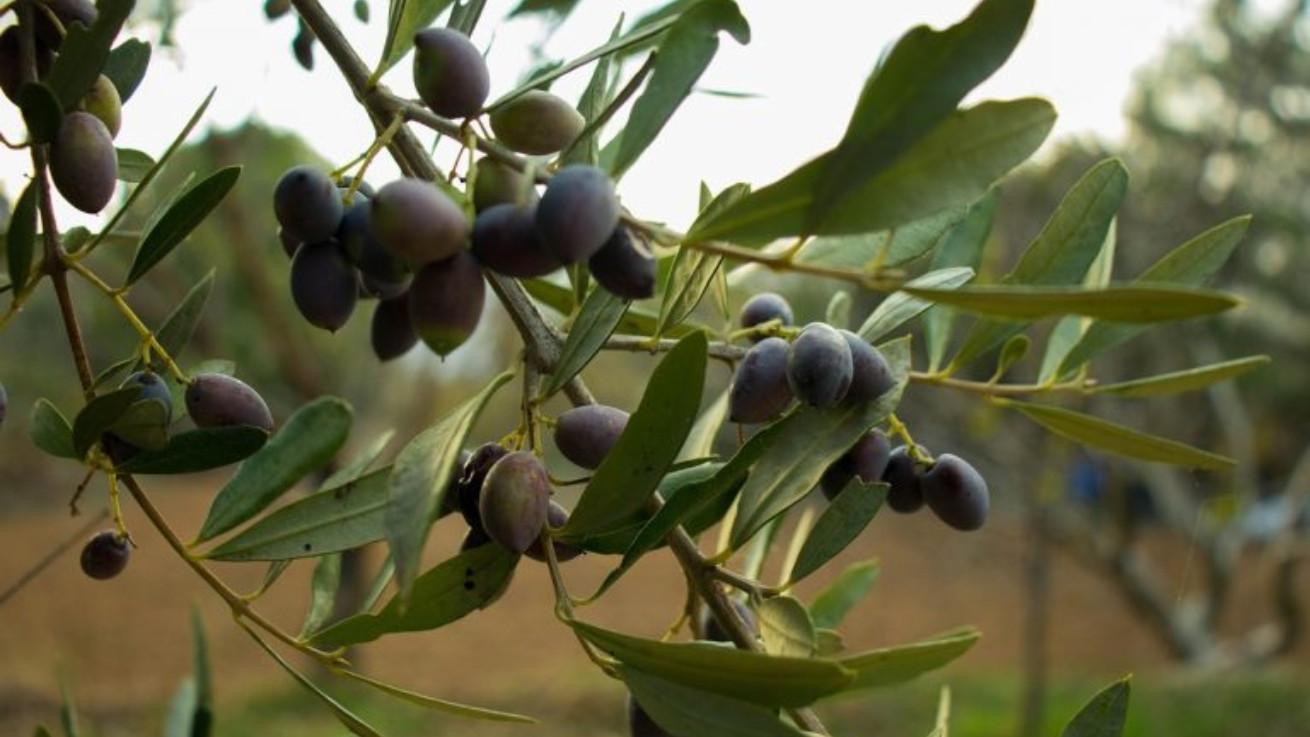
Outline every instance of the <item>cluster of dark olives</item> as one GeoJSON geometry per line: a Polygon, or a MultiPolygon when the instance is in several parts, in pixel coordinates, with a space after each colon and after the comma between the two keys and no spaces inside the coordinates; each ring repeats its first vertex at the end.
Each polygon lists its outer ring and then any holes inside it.
{"type": "MultiPolygon", "coordinates": [[[[109,203],[117,186],[117,155],[112,141],[121,127],[121,98],[118,90],[109,78],[101,74],[95,80],[75,108],[64,113],[49,143],[49,172],[54,185],[67,202],[83,212],[98,213],[109,203]]],[[[53,66],[67,30],[73,23],[89,27],[98,17],[97,8],[88,0],[48,0],[43,3],[50,12],[34,12],[33,51],[37,81],[43,79],[53,66]]],[[[18,102],[23,84],[20,27],[13,24],[0,33],[0,89],[11,101],[18,102]]]]}
{"type": "MultiPolygon", "coordinates": [[[[543,562],[548,555],[540,543],[543,529],[562,527],[568,520],[568,511],[550,498],[553,492],[544,464],[532,452],[510,451],[497,443],[487,443],[470,453],[462,453],[456,471],[446,493],[444,511],[459,511],[469,526],[460,549],[465,551],[491,542],[511,551],[543,562]]],[[[557,560],[566,561],[581,554],[581,549],[554,540],[552,544],[557,560]]]]}
{"type": "Polygon", "coordinates": [[[126,567],[130,559],[131,545],[127,537],[116,530],[107,530],[98,533],[87,542],[81,551],[80,564],[82,570],[88,577],[99,580],[106,580],[118,576],[126,567]]]}
{"type": "MultiPolygon", "coordinates": [[[[845,404],[859,404],[874,401],[895,386],[888,363],[878,349],[854,333],[819,322],[808,324],[790,343],[782,337],[752,333],[757,341],[746,353],[736,369],[729,399],[729,419],[739,423],[762,423],[776,419],[795,399],[809,406],[824,408],[845,404]]],[[[741,326],[748,329],[771,323],[783,328],[792,325],[793,313],[785,298],[772,292],[754,296],[744,304],[740,314],[741,326]]]]}
{"type": "Polygon", "coordinates": [[[470,225],[462,207],[431,183],[411,177],[395,180],[375,190],[365,183],[335,182],[324,172],[311,166],[296,166],[284,173],[274,190],[274,212],[281,229],[279,236],[292,261],[290,277],[292,297],[300,313],[313,325],[334,332],[346,324],[361,298],[380,300],[372,318],[371,345],[381,361],[403,355],[421,339],[442,357],[459,346],[471,335],[481,317],[485,288],[479,265],[466,248],[470,225]]]}

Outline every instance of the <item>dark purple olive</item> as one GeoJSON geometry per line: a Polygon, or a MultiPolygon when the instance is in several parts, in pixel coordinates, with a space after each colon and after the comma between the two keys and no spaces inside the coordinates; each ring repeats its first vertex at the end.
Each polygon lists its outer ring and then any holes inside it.
{"type": "Polygon", "coordinates": [[[824,323],[815,322],[806,326],[790,345],[787,357],[787,379],[793,393],[801,402],[814,407],[831,407],[842,401],[850,385],[853,372],[853,362],[849,345],[838,330],[824,323]]]}
{"type": "Polygon", "coordinates": [[[936,457],[936,462],[922,474],[920,481],[924,499],[929,507],[946,524],[958,530],[969,531],[979,529],[985,523],[989,509],[989,493],[987,485],[980,473],[968,462],[952,454],[944,453],[936,457]]]}
{"type": "Polygon", "coordinates": [[[617,442],[629,419],[629,412],[606,405],[595,404],[572,408],[562,413],[556,421],[554,439],[557,447],[566,458],[580,467],[593,470],[599,467],[617,442]]]}
{"type": "Polygon", "coordinates": [[[770,337],[761,341],[748,350],[736,369],[729,397],[729,420],[736,423],[759,423],[771,421],[783,412],[794,398],[787,376],[788,343],[780,337],[770,337]]]}
{"type": "Polygon", "coordinates": [[[98,580],[105,580],[117,577],[125,568],[130,560],[131,549],[129,541],[115,530],[107,530],[97,534],[88,541],[80,554],[80,566],[85,575],[98,580]]]}
{"type": "Polygon", "coordinates": [[[274,422],[270,411],[264,400],[253,388],[236,378],[219,373],[204,373],[193,376],[185,392],[186,405],[193,422],[200,427],[239,425],[250,425],[272,432],[274,422]]]}

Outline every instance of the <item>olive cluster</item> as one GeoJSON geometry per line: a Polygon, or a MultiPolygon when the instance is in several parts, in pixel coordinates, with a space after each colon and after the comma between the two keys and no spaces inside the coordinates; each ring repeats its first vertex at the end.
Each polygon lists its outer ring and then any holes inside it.
{"type": "MultiPolygon", "coordinates": [[[[793,311],[784,297],[768,292],[755,295],[742,306],[739,322],[756,341],[737,366],[729,397],[729,419],[741,423],[759,423],[773,421],[796,399],[809,406],[822,407],[874,401],[896,384],[886,361],[877,348],[850,331],[835,329],[823,323],[809,323],[790,343],[779,336],[763,337],[770,325],[783,328],[793,325],[793,311]]],[[[889,485],[887,503],[895,512],[911,513],[926,505],[946,524],[959,530],[976,530],[985,523],[989,507],[989,494],[985,480],[970,463],[953,454],[942,454],[934,459],[921,447],[912,453],[905,445],[893,449],[884,431],[873,428],[826,470],[821,478],[820,489],[831,501],[856,477],[866,484],[882,481],[889,485]]]]}
{"type": "MultiPolygon", "coordinates": [[[[814,407],[832,407],[842,403],[859,404],[873,401],[894,387],[895,381],[886,360],[876,348],[856,334],[820,322],[808,323],[791,342],[777,336],[761,337],[761,333],[753,333],[757,342],[748,350],[736,369],[729,399],[729,419],[739,423],[763,423],[775,419],[795,400],[814,407]]],[[[793,319],[792,310],[784,298],[774,293],[756,295],[743,305],[739,320],[744,328],[755,328],[771,322],[781,327],[791,326],[793,319]]]]}
{"type": "MultiPolygon", "coordinates": [[[[412,177],[392,182],[374,192],[369,186],[336,180],[311,166],[292,167],[278,181],[273,198],[283,246],[292,257],[291,292],[297,308],[312,325],[334,332],[347,323],[360,299],[379,298],[371,326],[372,347],[380,360],[397,359],[420,341],[443,357],[464,343],[479,324],[485,293],[481,267],[511,278],[541,277],[564,266],[586,262],[598,285],[625,299],[644,299],[654,295],[657,268],[648,242],[621,223],[621,206],[612,180],[598,167],[574,164],[555,170],[539,195],[537,181],[496,159],[484,158],[473,164],[467,178],[474,217],[471,223],[462,204],[432,184],[412,177]]],[[[481,114],[491,85],[485,60],[466,35],[447,28],[428,28],[415,35],[413,78],[421,99],[434,113],[451,118],[469,118],[481,114]]],[[[511,150],[534,156],[554,154],[568,147],[585,128],[585,120],[567,101],[545,90],[530,90],[496,107],[487,117],[496,140],[511,150]]]]}
{"type": "MultiPolygon", "coordinates": [[[[98,213],[109,203],[115,190],[118,172],[117,157],[113,142],[121,127],[121,100],[119,91],[107,76],[100,74],[73,110],[65,111],[49,143],[49,172],[55,187],[67,202],[83,212],[98,213]]],[[[44,4],[52,13],[34,12],[33,51],[37,81],[42,79],[51,71],[67,30],[73,23],[89,27],[98,17],[97,8],[88,0],[45,0],[44,4]]],[[[12,101],[18,103],[23,86],[21,36],[25,29],[12,24],[0,34],[0,90],[12,101]]]]}
{"type": "MultiPolygon", "coordinates": [[[[510,451],[497,443],[487,443],[470,452],[463,452],[446,493],[443,512],[459,511],[469,526],[460,548],[462,552],[489,543],[498,544],[510,551],[541,561],[546,560],[547,555],[539,540],[544,529],[562,527],[568,520],[568,511],[550,498],[553,492],[546,470],[539,458],[527,451],[510,451]]],[[[559,542],[553,542],[554,553],[558,561],[566,561],[581,554],[581,549],[559,542]]]]}

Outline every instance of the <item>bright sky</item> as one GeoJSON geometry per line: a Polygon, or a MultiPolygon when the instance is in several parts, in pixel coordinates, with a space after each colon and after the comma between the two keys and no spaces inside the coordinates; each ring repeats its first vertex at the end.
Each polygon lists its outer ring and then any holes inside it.
{"type": "MultiPolygon", "coordinates": [[[[968,14],[971,0],[919,0],[915,2],[814,0],[803,5],[772,0],[738,0],[754,31],[751,44],[741,47],[724,35],[719,55],[702,80],[702,87],[760,95],[751,99],[695,95],[674,118],[663,137],[629,173],[619,189],[627,205],[642,216],[685,227],[694,213],[698,182],[704,178],[715,190],[739,180],[763,185],[838,141],[860,88],[882,49],[912,25],[924,23],[943,28],[968,14]]],[[[210,125],[228,128],[253,115],[279,127],[295,129],[335,163],[348,161],[368,146],[371,131],[321,47],[316,71],[306,74],[292,59],[289,48],[296,24],[290,16],[269,24],[257,0],[194,0],[175,28],[181,51],[157,55],[138,94],[126,107],[118,145],[159,154],[212,85],[219,89],[207,117],[210,125]]],[[[1061,115],[1055,137],[1093,132],[1111,139],[1122,134],[1121,107],[1136,70],[1155,56],[1166,39],[1193,28],[1204,0],[1041,0],[1028,33],[1009,62],[974,98],[1041,96],[1051,99],[1061,115]]],[[[523,20],[492,29],[515,2],[492,0],[474,41],[491,47],[493,98],[511,87],[528,62],[530,45],[541,38],[541,26],[523,20]]],[[[552,56],[581,53],[603,41],[622,10],[634,15],[658,3],[585,0],[577,15],[550,39],[545,50],[552,56]]],[[[352,0],[326,0],[367,62],[378,58],[387,0],[370,0],[375,18],[364,26],[351,15],[352,0]]],[[[26,155],[3,152],[0,179],[13,198],[28,168],[26,155]]],[[[413,94],[407,59],[383,80],[399,93],[413,94]]],[[[12,106],[0,106],[0,130],[18,140],[22,127],[12,106]]],[[[564,94],[575,94],[590,73],[584,70],[556,85],[564,94]]],[[[388,166],[370,174],[371,180],[384,182],[396,171],[388,166]]],[[[79,213],[62,215],[67,225],[87,222],[79,213]]]]}

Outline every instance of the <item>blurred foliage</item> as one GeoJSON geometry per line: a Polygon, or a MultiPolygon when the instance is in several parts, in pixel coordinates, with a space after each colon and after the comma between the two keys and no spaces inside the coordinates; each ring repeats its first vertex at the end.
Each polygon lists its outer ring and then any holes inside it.
{"type": "MultiPolygon", "coordinates": [[[[1218,221],[1248,212],[1255,217],[1248,235],[1214,287],[1238,290],[1248,305],[1219,319],[1177,326],[1192,354],[1179,354],[1177,345],[1141,339],[1097,360],[1098,373],[1109,376],[1175,369],[1191,361],[1204,360],[1208,344],[1224,355],[1273,354],[1277,367],[1255,372],[1238,383],[1255,431],[1254,446],[1261,482],[1284,478],[1302,449],[1310,416],[1310,318],[1310,294],[1303,285],[1310,268],[1310,202],[1303,193],[1310,187],[1310,150],[1303,145],[1310,121],[1310,14],[1301,0],[1268,3],[1216,0],[1206,12],[1201,28],[1171,41],[1156,63],[1142,72],[1126,108],[1129,124],[1125,141],[1115,144],[1089,139],[1066,140],[1041,163],[1022,170],[1006,183],[997,236],[1018,245],[1036,231],[1063,191],[1089,166],[1108,155],[1121,156],[1131,174],[1129,194],[1119,212],[1117,278],[1137,273],[1175,245],[1218,221]]],[[[1180,412],[1152,412],[1154,421],[1174,424],[1173,434],[1210,447],[1223,442],[1220,418],[1204,411],[1196,396],[1174,406],[1180,412]]],[[[987,264],[994,270],[1004,270],[1006,264],[987,264]]]]}

